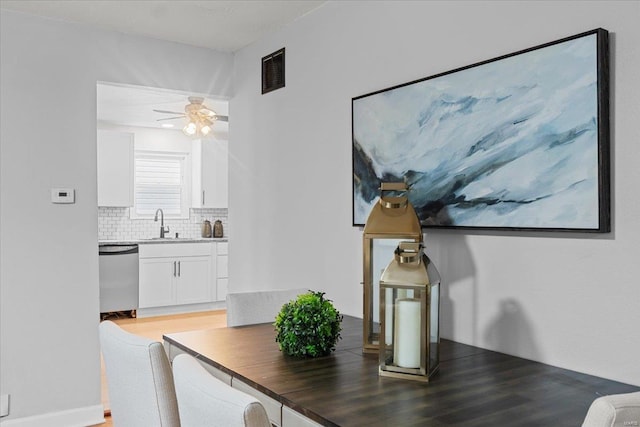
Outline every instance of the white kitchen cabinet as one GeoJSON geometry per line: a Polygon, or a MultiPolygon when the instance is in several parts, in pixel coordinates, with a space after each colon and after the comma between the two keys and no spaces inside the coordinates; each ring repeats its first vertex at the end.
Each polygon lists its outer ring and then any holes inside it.
{"type": "Polygon", "coordinates": [[[164,243],[160,244],[146,244],[140,245],[139,260],[139,308],[146,308],[210,302],[213,300],[212,293],[212,245],[208,243],[164,243]]]}
{"type": "Polygon", "coordinates": [[[186,304],[204,302],[208,302],[212,300],[211,295],[211,278],[210,274],[211,266],[211,256],[203,256],[199,257],[185,257],[177,259],[177,264],[176,304],[186,304]]]}
{"type": "Polygon", "coordinates": [[[174,295],[176,277],[174,272],[175,264],[174,258],[151,258],[149,259],[139,258],[139,308],[167,306],[176,304],[174,295]]]}
{"type": "Polygon", "coordinates": [[[103,130],[98,130],[97,137],[97,184],[98,206],[121,207],[128,207],[133,206],[134,200],[133,188],[134,184],[134,133],[103,130]]]}
{"type": "Polygon", "coordinates": [[[217,244],[216,269],[216,293],[217,295],[216,299],[220,301],[226,300],[226,296],[228,291],[228,242],[221,242],[217,244]]]}
{"type": "Polygon", "coordinates": [[[197,208],[228,208],[228,141],[212,139],[206,139],[204,140],[194,140],[192,147],[192,207],[197,208]]]}

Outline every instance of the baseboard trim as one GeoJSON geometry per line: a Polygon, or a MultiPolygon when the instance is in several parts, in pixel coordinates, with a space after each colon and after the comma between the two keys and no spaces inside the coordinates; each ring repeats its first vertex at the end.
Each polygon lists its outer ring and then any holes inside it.
{"type": "Polygon", "coordinates": [[[191,304],[148,308],[137,308],[137,317],[142,318],[160,316],[178,314],[182,314],[206,311],[226,309],[226,301],[217,301],[215,302],[191,304]]]}
{"type": "Polygon", "coordinates": [[[79,408],[39,415],[12,419],[0,418],[0,425],[3,427],[40,427],[45,425],[49,427],[84,427],[105,423],[103,406],[101,404],[88,407],[79,408]]]}

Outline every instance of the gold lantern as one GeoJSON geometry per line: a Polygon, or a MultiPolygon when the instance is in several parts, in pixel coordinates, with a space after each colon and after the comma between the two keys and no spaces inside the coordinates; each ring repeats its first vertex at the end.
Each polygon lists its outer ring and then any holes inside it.
{"type": "Polygon", "coordinates": [[[394,257],[383,273],[380,282],[380,318],[379,375],[410,379],[426,382],[439,369],[439,318],[440,276],[434,265],[424,253],[422,244],[413,242],[401,242],[395,252],[394,257]]]}
{"type": "Polygon", "coordinates": [[[388,240],[411,240],[415,242],[422,242],[421,224],[417,215],[407,196],[408,188],[406,183],[381,183],[379,200],[371,210],[363,231],[363,268],[364,272],[363,283],[363,352],[377,353],[379,348],[380,319],[378,306],[379,284],[379,278],[382,270],[386,265],[394,250],[396,243],[385,251],[382,239],[388,240]]]}

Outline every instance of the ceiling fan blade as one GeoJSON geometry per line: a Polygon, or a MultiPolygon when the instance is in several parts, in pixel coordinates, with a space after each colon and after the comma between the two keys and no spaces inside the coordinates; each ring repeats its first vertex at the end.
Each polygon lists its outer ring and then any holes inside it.
{"type": "Polygon", "coordinates": [[[228,116],[219,115],[215,115],[215,119],[219,121],[226,122],[230,121],[229,120],[228,116]]]}
{"type": "Polygon", "coordinates": [[[185,115],[183,112],[178,112],[163,110],[159,110],[155,109],[152,111],[156,112],[170,114],[185,115]]]}
{"type": "Polygon", "coordinates": [[[185,116],[180,116],[178,117],[174,117],[158,119],[155,121],[163,121],[168,120],[183,119],[184,117],[185,116]]]}

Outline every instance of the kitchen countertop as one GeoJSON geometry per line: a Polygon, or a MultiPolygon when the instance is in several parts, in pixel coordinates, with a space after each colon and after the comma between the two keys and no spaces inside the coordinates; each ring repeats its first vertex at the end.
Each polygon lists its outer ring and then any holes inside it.
{"type": "Polygon", "coordinates": [[[154,244],[177,243],[196,243],[217,242],[228,242],[228,237],[218,238],[184,238],[155,238],[131,240],[99,240],[98,242],[100,246],[105,245],[111,245],[154,244]]]}

